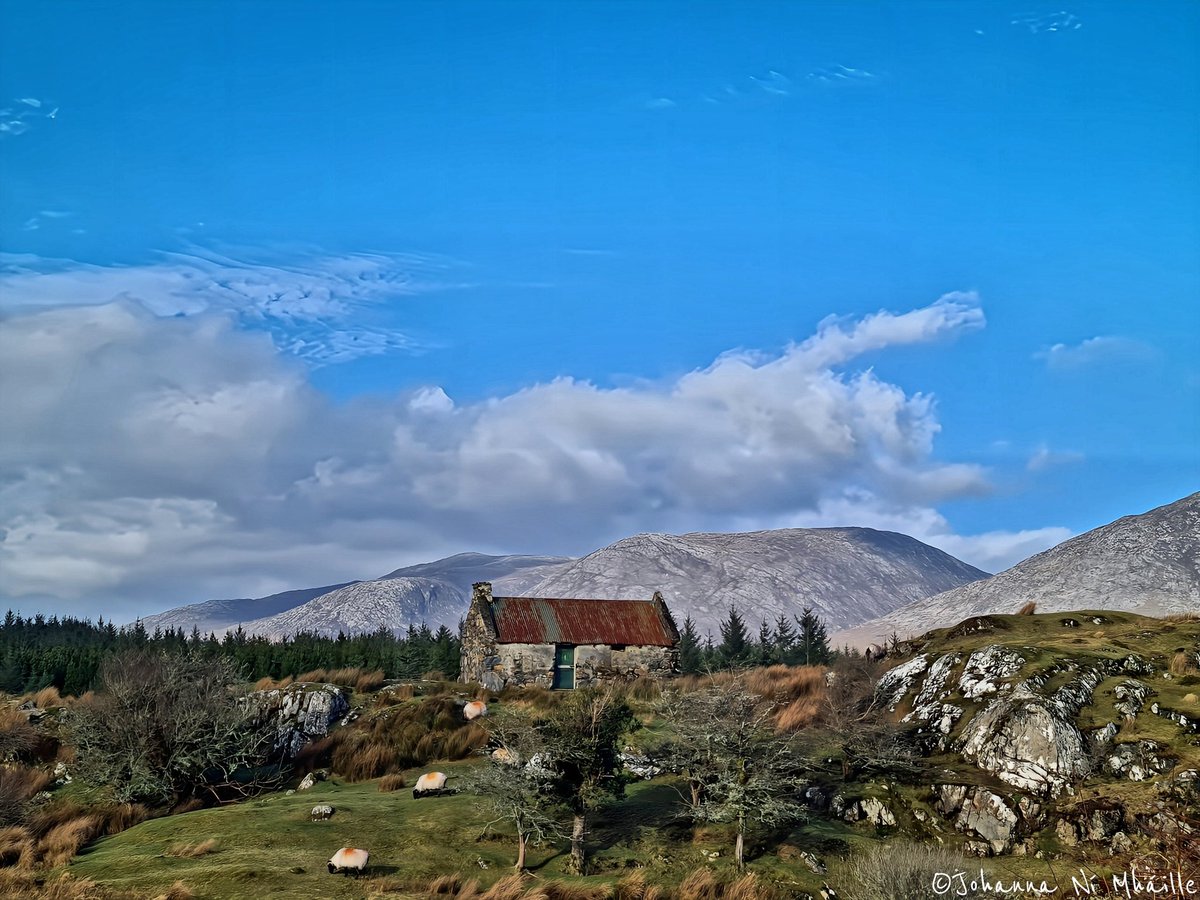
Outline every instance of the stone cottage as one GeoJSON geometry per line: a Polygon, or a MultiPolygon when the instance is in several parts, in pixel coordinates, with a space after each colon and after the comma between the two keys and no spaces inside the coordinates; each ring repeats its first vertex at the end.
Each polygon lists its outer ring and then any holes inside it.
{"type": "Polygon", "coordinates": [[[461,681],[479,683],[491,690],[533,684],[553,689],[567,689],[611,680],[631,680],[640,676],[666,677],[678,672],[678,630],[660,592],[648,600],[558,599],[519,597],[493,597],[490,582],[475,583],[462,641],[461,681]]]}

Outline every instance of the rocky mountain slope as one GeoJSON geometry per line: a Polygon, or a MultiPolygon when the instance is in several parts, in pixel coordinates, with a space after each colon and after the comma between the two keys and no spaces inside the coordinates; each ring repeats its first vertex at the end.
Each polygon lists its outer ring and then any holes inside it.
{"type": "MultiPolygon", "coordinates": [[[[745,533],[641,534],[617,542],[562,567],[527,590],[534,596],[565,598],[639,598],[661,590],[679,625],[690,615],[701,633],[717,634],[731,604],[739,610],[753,631],[764,618],[772,624],[779,615],[790,617],[810,605],[833,628],[849,626],[889,612],[901,604],[986,577],[985,573],[943,552],[905,535],[864,528],[822,528],[764,531],[745,533]]],[[[497,595],[516,594],[513,583],[500,579],[493,587],[497,595]]]]}
{"type": "Polygon", "coordinates": [[[875,697],[914,737],[931,767],[928,777],[863,785],[830,801],[848,820],[898,826],[907,834],[941,842],[952,835],[976,855],[1056,855],[1071,846],[1121,858],[1150,844],[1149,837],[1191,828],[1200,799],[1200,618],[1152,619],[1127,613],[1096,610],[1048,615],[980,616],[904,644],[877,685],[875,697]]]}
{"type": "Polygon", "coordinates": [[[1034,601],[1041,611],[1096,609],[1134,611],[1150,616],[1200,610],[1200,492],[1180,500],[1139,515],[1128,516],[1078,536],[1034,556],[993,577],[922,599],[834,636],[836,643],[863,644],[884,639],[894,632],[902,638],[928,631],[973,615],[1016,612],[1025,602],[1034,601]]]}
{"type": "Polygon", "coordinates": [[[185,633],[190,633],[195,626],[203,635],[212,632],[221,633],[237,624],[275,615],[304,604],[319,596],[348,586],[352,582],[346,583],[287,591],[260,598],[212,600],[180,607],[142,618],[141,622],[148,631],[152,632],[157,628],[182,628],[185,633]]]}
{"type": "Polygon", "coordinates": [[[380,625],[398,631],[423,622],[435,630],[442,625],[455,629],[468,604],[473,582],[508,577],[517,586],[540,580],[570,559],[558,557],[463,553],[432,562],[397,569],[379,579],[292,591],[256,600],[211,601],[171,610],[141,620],[148,629],[180,627],[189,632],[195,623],[202,632],[226,630],[241,625],[247,632],[277,637],[303,631],[331,634],[376,630],[380,625]]]}

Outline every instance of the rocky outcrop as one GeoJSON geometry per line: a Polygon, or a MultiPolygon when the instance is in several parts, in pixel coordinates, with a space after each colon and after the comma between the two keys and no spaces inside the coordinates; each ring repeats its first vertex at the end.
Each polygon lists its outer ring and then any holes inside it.
{"type": "Polygon", "coordinates": [[[1091,764],[1082,735],[1077,728],[1045,699],[1024,689],[1009,698],[995,700],[964,725],[960,745],[962,754],[980,767],[1012,786],[1047,796],[1058,796],[1072,783],[1090,774],[1091,764]]]}
{"type": "Polygon", "coordinates": [[[1018,815],[1001,796],[979,787],[966,795],[955,822],[957,828],[962,831],[976,834],[984,840],[993,854],[1002,854],[1011,848],[1018,823],[1018,815]]]}
{"type": "Polygon", "coordinates": [[[331,727],[346,715],[349,705],[342,689],[334,684],[296,683],[285,688],[254,692],[248,696],[248,701],[257,714],[259,721],[269,722],[274,727],[276,734],[274,745],[275,751],[286,758],[294,757],[304,745],[328,734],[331,727]]]}

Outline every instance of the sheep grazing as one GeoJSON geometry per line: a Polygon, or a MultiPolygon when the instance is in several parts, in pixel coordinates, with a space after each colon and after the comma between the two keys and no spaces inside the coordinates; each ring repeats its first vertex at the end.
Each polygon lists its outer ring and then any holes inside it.
{"type": "Polygon", "coordinates": [[[352,848],[342,848],[335,853],[328,863],[328,870],[330,874],[360,874],[365,870],[369,855],[367,850],[352,848]]]}
{"type": "Polygon", "coordinates": [[[447,776],[441,772],[430,772],[419,776],[413,791],[414,799],[431,796],[439,796],[456,793],[453,789],[446,789],[447,776]]]}
{"type": "Polygon", "coordinates": [[[463,709],[464,718],[468,721],[487,715],[488,711],[486,703],[479,701],[471,701],[466,703],[463,709]]]}
{"type": "Polygon", "coordinates": [[[332,805],[322,804],[313,807],[311,811],[311,817],[313,821],[324,820],[330,819],[336,810],[332,805]]]}
{"type": "Polygon", "coordinates": [[[517,756],[511,751],[504,747],[498,747],[491,752],[490,756],[492,760],[500,764],[507,765],[515,765],[518,761],[517,756]]]}

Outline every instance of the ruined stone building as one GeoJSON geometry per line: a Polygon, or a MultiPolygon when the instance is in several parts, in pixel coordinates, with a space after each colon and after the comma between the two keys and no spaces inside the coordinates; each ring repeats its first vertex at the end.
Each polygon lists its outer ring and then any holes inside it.
{"type": "Polygon", "coordinates": [[[553,689],[567,689],[612,680],[631,680],[640,676],[666,677],[678,672],[678,629],[660,593],[647,600],[559,599],[519,597],[493,597],[491,583],[475,583],[462,641],[461,681],[479,683],[491,690],[533,684],[553,689]]]}

